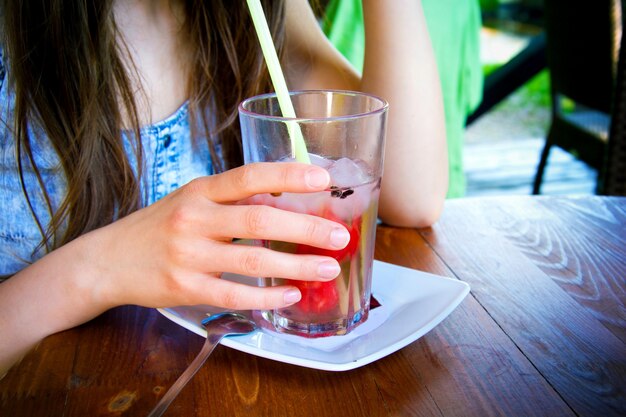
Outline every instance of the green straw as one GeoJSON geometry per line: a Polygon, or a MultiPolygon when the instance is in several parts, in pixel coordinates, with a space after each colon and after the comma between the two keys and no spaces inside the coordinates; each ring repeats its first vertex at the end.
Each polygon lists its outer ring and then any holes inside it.
{"type": "MultiPolygon", "coordinates": [[[[259,0],[246,0],[260,44],[270,75],[271,80],[274,87],[283,117],[290,118],[297,118],[291,101],[286,83],[269,29],[264,12],[259,0]]],[[[296,122],[288,121],[287,126],[291,142],[292,155],[297,161],[305,163],[310,163],[309,156],[300,127],[296,122]]]]}

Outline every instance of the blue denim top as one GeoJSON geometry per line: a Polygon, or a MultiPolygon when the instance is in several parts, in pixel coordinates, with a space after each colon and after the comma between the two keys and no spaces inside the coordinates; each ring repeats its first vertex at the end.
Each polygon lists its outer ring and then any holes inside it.
{"type": "MultiPolygon", "coordinates": [[[[0,258],[0,275],[13,274],[44,255],[43,249],[34,253],[42,237],[22,190],[17,169],[13,128],[14,91],[7,84],[5,71],[10,71],[10,66],[3,59],[0,47],[0,258]]],[[[204,140],[196,140],[192,147],[187,102],[170,117],[141,129],[144,167],[141,189],[145,204],[151,204],[193,179],[213,172],[208,146],[204,140]]],[[[51,199],[53,209],[57,208],[65,196],[66,182],[55,151],[43,133],[31,126],[29,134],[33,139],[33,155],[51,199]]],[[[24,164],[24,177],[34,208],[43,226],[47,227],[50,217],[34,171],[24,164]]],[[[123,132],[124,142],[130,162],[136,167],[136,163],[127,133],[123,132]]]]}

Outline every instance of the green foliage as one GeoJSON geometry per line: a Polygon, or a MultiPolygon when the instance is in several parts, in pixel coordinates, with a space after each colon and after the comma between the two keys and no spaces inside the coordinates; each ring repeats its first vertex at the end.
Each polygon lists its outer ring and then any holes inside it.
{"type": "MultiPolygon", "coordinates": [[[[515,102],[522,106],[543,107],[550,107],[550,86],[549,73],[547,69],[544,69],[526,83],[520,87],[516,93],[520,99],[515,102]]],[[[504,64],[499,63],[495,64],[487,64],[483,65],[483,73],[486,78],[490,74],[491,74],[504,64]]]]}
{"type": "Polygon", "coordinates": [[[529,104],[545,107],[550,106],[550,86],[549,73],[547,69],[544,69],[538,74],[521,87],[521,92],[523,96],[529,104]]]}
{"type": "Polygon", "coordinates": [[[484,77],[486,77],[490,74],[494,72],[503,65],[499,63],[495,64],[491,63],[493,64],[484,64],[483,67],[483,73],[484,77]]]}
{"type": "Polygon", "coordinates": [[[499,5],[499,0],[480,0],[480,5],[483,12],[490,12],[496,10],[499,5]]]}

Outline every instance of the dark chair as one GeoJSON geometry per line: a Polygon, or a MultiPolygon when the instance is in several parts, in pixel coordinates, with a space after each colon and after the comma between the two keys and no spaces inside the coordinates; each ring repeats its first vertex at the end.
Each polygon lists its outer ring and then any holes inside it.
{"type": "MultiPolygon", "coordinates": [[[[607,149],[613,92],[615,81],[615,67],[618,44],[617,33],[621,26],[615,0],[545,0],[544,5],[547,62],[550,73],[552,103],[551,124],[539,162],[533,188],[533,194],[539,194],[544,173],[551,147],[555,145],[567,151],[602,173],[607,149]]],[[[602,175],[598,175],[598,193],[602,192],[602,175]]]]}
{"type": "Polygon", "coordinates": [[[527,46],[508,62],[486,77],[484,81],[483,92],[483,98],[479,106],[467,117],[466,126],[470,125],[527,82],[546,67],[545,41],[545,37],[544,33],[540,33],[532,38],[527,46]]]}
{"type": "MultiPolygon", "coordinates": [[[[543,31],[536,34],[529,40],[528,44],[506,63],[486,76],[484,80],[482,100],[479,106],[467,117],[466,126],[470,125],[490,111],[497,105],[547,67],[545,50],[546,46],[545,35],[543,31]]],[[[543,5],[543,0],[518,0],[514,2],[499,2],[495,1],[485,2],[481,1],[483,22],[495,21],[511,23],[536,27],[542,25],[543,5]]]]}
{"type": "Polygon", "coordinates": [[[605,158],[604,168],[602,172],[599,190],[598,194],[621,196],[626,196],[626,37],[622,36],[616,82],[614,93],[611,126],[605,158]]]}

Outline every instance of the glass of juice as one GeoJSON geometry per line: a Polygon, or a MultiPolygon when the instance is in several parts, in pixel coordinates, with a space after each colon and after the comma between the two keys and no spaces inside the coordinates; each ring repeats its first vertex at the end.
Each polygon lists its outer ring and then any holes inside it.
{"type": "Polygon", "coordinates": [[[239,110],[245,163],[260,162],[295,162],[290,136],[297,128],[302,134],[311,162],[328,170],[331,177],[331,185],[326,191],[313,193],[290,193],[259,195],[250,199],[253,204],[263,204],[290,211],[320,216],[341,223],[350,231],[351,240],[345,249],[334,251],[288,242],[268,241],[263,244],[272,249],[297,254],[317,254],[335,258],[341,266],[341,273],[336,279],[326,282],[293,280],[273,277],[261,277],[261,285],[293,285],[300,289],[303,298],[297,303],[285,308],[262,312],[262,317],[278,331],[312,338],[346,334],[366,320],[369,314],[372,272],[378,201],[383,166],[387,103],[378,97],[358,92],[323,90],[290,92],[297,118],[283,118],[275,93],[250,98],[240,103],[239,110]]]}

